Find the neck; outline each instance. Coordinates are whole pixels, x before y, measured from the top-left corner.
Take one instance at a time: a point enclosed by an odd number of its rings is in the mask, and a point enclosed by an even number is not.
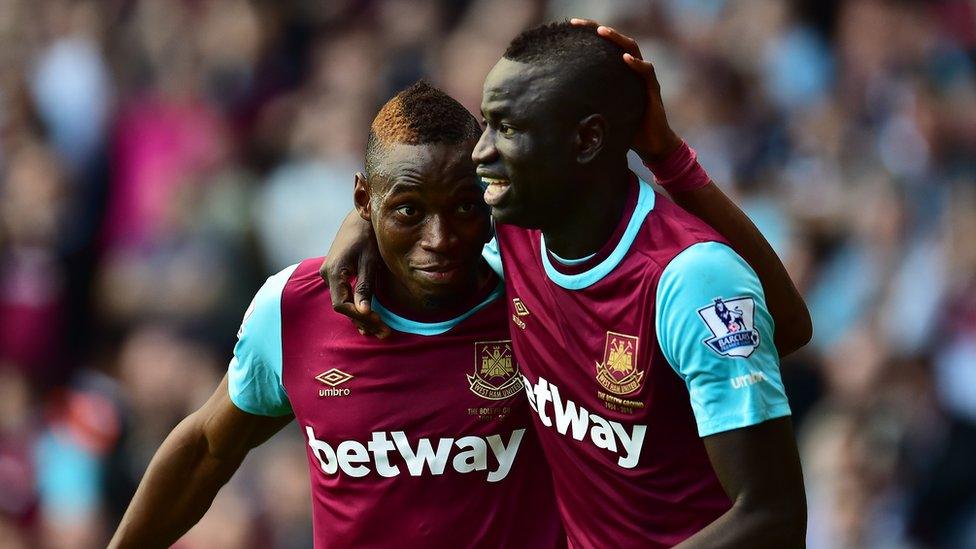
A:
[[[437,293],[425,291],[397,279],[385,267],[381,272],[377,293],[382,299],[383,304],[396,312],[420,319],[434,319],[441,320],[452,317],[469,309],[481,299],[481,291],[491,278],[491,270],[484,261],[479,261],[476,268],[471,271],[464,284],[453,290]]]
[[[560,257],[568,259],[580,258],[597,252],[610,238],[624,213],[630,176],[629,169],[624,159],[623,163],[603,169],[593,169],[583,180],[572,186],[573,198],[561,205],[560,211],[553,212],[554,221],[543,230],[547,248]]]

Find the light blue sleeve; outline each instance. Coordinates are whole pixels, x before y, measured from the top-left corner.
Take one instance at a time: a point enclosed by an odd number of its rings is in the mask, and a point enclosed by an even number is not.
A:
[[[484,246],[482,256],[500,278],[504,279],[504,275],[500,250],[496,237],[494,237]]]
[[[728,246],[717,242],[694,244],[682,252],[667,265],[660,278],[656,300],[656,331],[663,354],[688,387],[700,437],[757,424],[791,414],[780,375],[778,353],[773,342],[774,327],[758,277],[748,264]]]
[[[256,415],[279,417],[293,412],[282,382],[281,303],[282,290],[295,269],[297,263],[270,277],[258,291],[245,314],[228,371],[228,386],[231,400],[241,410]]]

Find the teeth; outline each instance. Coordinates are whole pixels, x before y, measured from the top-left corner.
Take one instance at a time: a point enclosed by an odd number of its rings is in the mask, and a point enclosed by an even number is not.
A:
[[[481,177],[482,181],[489,185],[501,185],[508,184],[508,180],[504,179],[497,179],[493,178]]]

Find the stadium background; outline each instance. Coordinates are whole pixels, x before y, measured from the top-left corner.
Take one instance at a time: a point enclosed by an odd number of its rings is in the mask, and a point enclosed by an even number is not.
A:
[[[918,2],[873,0],[464,1],[402,0],[380,1],[2,0],[0,18],[0,547],[103,547],[146,464],[166,433],[210,393],[225,369],[242,312],[263,278],[300,258],[324,253],[351,200],[352,175],[359,167],[370,117],[391,93],[425,76],[477,113],[483,77],[517,31],[546,19],[590,16],[639,38],[645,56],[655,61],[673,126],[696,148],[710,174],[746,209],[777,249],[809,302],[817,332],[811,345],[782,364],[793,405],[807,482],[810,547],[976,547],[976,2],[964,0]],[[298,431],[291,427],[252,456],[180,547],[309,547],[311,538],[306,463]]]

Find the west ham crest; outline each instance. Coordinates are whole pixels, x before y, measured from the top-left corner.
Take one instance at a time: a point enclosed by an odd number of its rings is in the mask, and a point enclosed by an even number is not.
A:
[[[466,375],[471,391],[480,397],[491,400],[500,400],[508,398],[523,390],[523,385],[517,363],[514,358],[510,340],[475,342],[475,367],[473,375]]]
[[[712,304],[698,309],[699,314],[714,336],[706,339],[702,342],[718,354],[726,356],[747,357],[751,355],[760,342],[760,336],[754,325],[754,300],[750,297],[738,297],[727,300],[720,298],[715,298]]]
[[[637,358],[639,339],[633,336],[611,332],[607,332],[605,350],[603,362],[596,364],[597,380],[604,389],[617,395],[628,395],[640,389],[644,372],[637,370]]]

